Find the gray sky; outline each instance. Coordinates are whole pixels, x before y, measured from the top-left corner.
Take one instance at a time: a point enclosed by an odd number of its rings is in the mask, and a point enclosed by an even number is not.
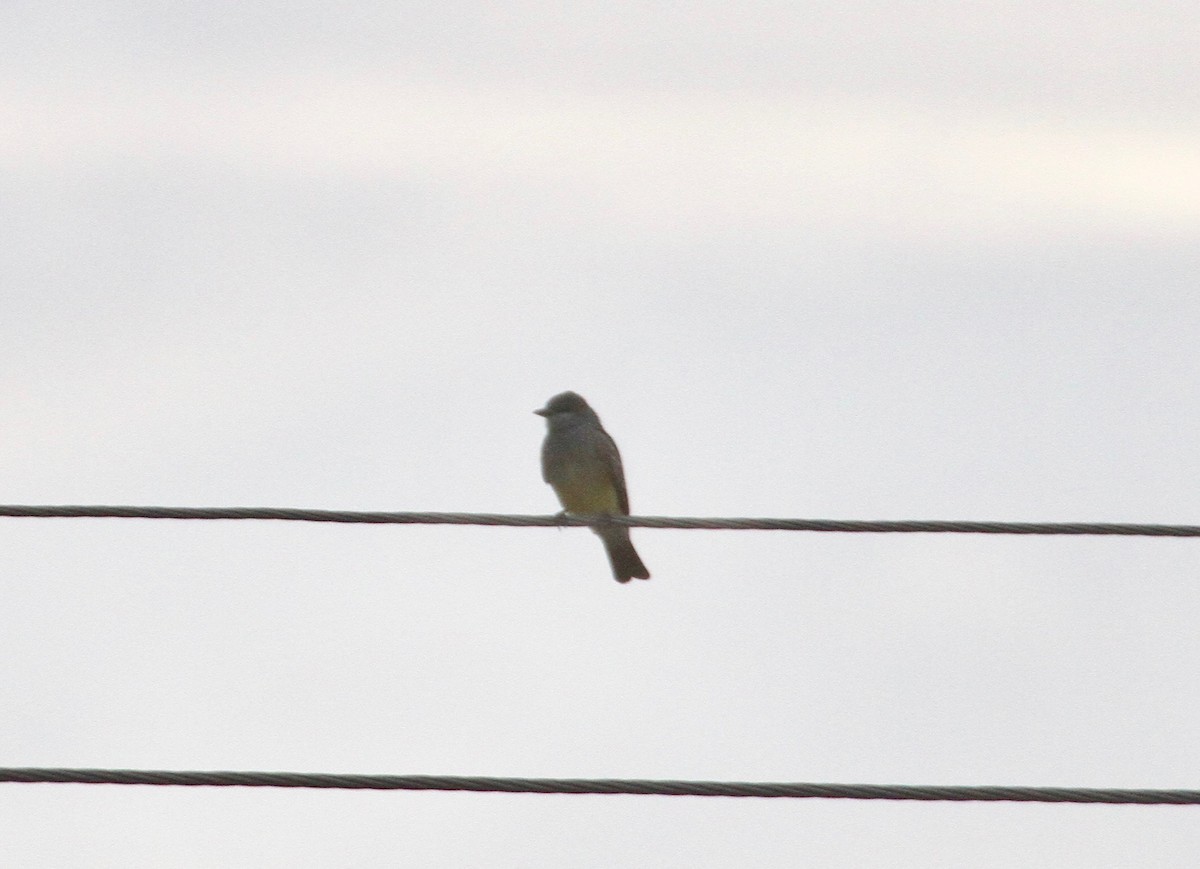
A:
[[[537,468],[543,422],[529,412],[563,388],[587,395],[622,448],[635,512],[666,515],[1195,522],[1200,246],[1200,46],[1193,4],[652,4],[616,11],[537,4],[6,4],[0,12],[0,501],[536,512],[559,509]],[[639,530],[633,536],[655,579],[619,587],[587,531],[0,519],[0,749],[3,765],[1171,788],[1200,786],[1196,738],[1200,544],[1186,540],[1030,539]],[[583,866],[1191,867],[1200,844],[1194,809],[213,790],[1,785],[0,864],[38,867]]]

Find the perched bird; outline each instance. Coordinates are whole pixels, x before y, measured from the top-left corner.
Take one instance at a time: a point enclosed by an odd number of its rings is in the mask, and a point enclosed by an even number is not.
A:
[[[622,464],[617,446],[603,427],[598,416],[581,395],[568,391],[550,398],[545,407],[533,412],[546,418],[548,431],[541,452],[543,480],[552,486],[565,511],[574,514],[605,514],[627,516],[630,511]],[[624,583],[633,578],[648,579],[650,574],[632,545],[628,528],[612,526],[593,529],[602,538],[616,581]]]

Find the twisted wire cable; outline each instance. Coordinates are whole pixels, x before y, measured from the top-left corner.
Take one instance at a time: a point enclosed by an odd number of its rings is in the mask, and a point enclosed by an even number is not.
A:
[[[270,507],[188,507],[81,505],[0,505],[0,517],[65,518],[128,518],[194,520],[265,520],[365,524],[423,524],[525,527],[568,527],[618,525],[641,528],[728,530],[771,530],[854,533],[951,533],[1025,535],[1077,535],[1172,537],[1200,537],[1200,526],[1180,524],[926,520],[850,520],[628,516],[522,515],[485,513],[361,511]]]
[[[630,779],[482,777],[470,776],[332,774],[317,773],[35,768],[0,768],[0,783],[70,783],[173,786],[225,786],[336,789],[461,791],[511,793],[783,798],[807,798],[875,800],[1138,804],[1147,805],[1200,805],[1200,790],[1084,788],[1006,786],[953,786],[697,781]]]

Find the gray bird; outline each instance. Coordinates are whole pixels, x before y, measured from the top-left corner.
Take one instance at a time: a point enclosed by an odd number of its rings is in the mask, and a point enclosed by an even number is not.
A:
[[[629,515],[630,511],[622,464],[616,444],[603,427],[598,416],[581,395],[568,391],[550,398],[545,407],[533,412],[546,418],[548,428],[541,455],[543,478],[554,490],[565,511],[574,514],[592,514]],[[633,578],[648,579],[650,574],[632,545],[628,527],[614,527],[593,529],[602,538],[616,581],[624,583]]]

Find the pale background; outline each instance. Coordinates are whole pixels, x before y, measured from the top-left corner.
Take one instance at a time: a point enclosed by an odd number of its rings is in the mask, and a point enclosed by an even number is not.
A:
[[[529,412],[563,388],[584,393],[623,448],[634,512],[666,515],[1200,522],[1197,391],[1200,324],[1200,42],[1195,3],[841,3],[559,5],[546,3],[3,3],[0,18],[0,501],[552,513],[559,508],[537,472],[543,422]],[[639,530],[633,536],[655,579],[617,586],[594,536],[578,530],[0,519],[0,765],[1175,788],[1200,786],[1200,541],[988,538]],[[224,790],[0,784],[0,865],[24,867],[633,866],[1057,867],[1196,866],[1198,808],[935,804]]]

